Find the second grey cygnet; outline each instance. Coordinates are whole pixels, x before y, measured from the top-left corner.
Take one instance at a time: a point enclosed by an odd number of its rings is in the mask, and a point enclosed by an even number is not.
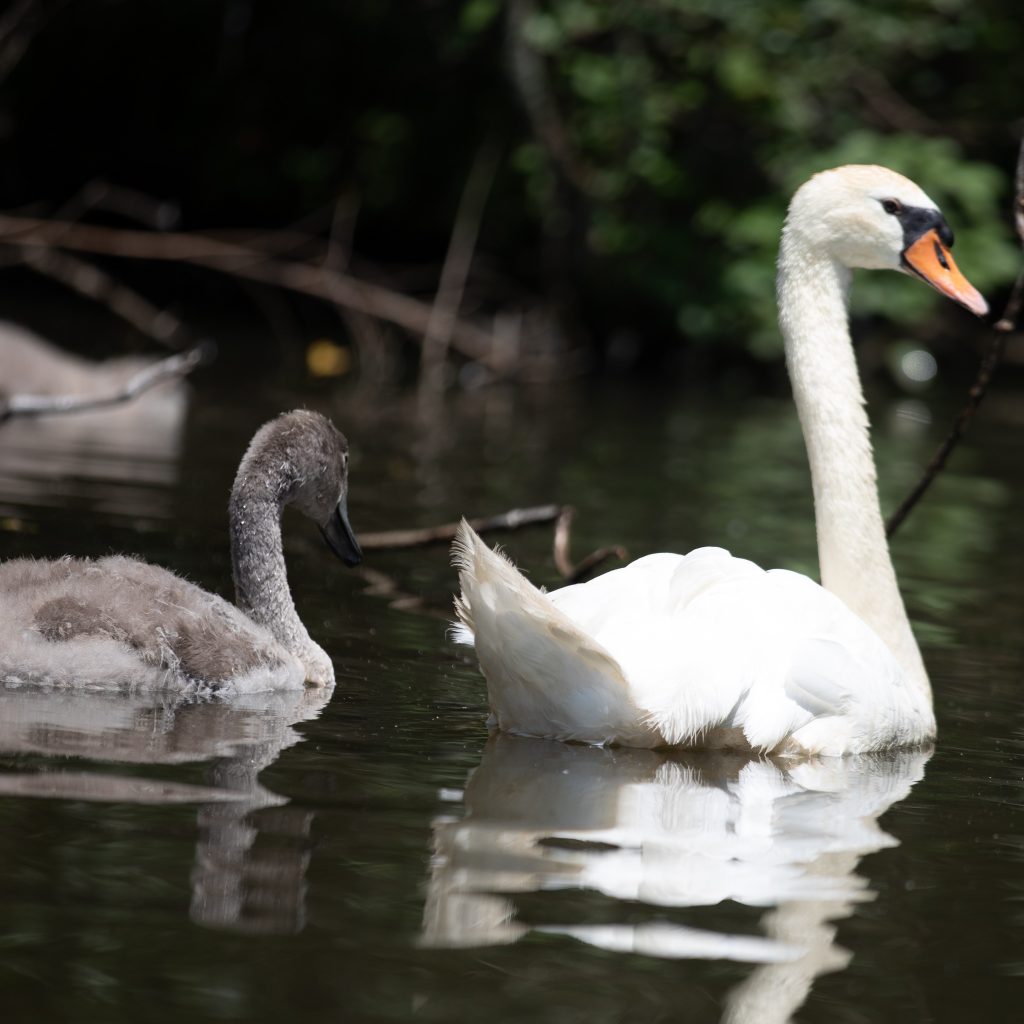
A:
[[[362,555],[347,518],[348,441],[323,415],[297,409],[266,423],[254,436],[240,464],[229,502],[231,550],[237,607],[163,568],[121,555],[92,560],[68,557],[53,561],[19,559],[0,564],[0,683],[135,690],[160,689],[223,693],[300,688],[307,684],[325,686],[334,683],[334,668],[326,652],[313,641],[295,610],[287,579],[281,537],[281,518],[285,505],[293,505],[318,524],[330,548],[350,567],[360,563]]]

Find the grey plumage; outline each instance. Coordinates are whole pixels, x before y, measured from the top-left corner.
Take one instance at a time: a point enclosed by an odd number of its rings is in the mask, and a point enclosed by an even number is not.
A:
[[[56,561],[21,559],[0,564],[0,684],[31,683],[64,687],[232,691],[300,688],[305,682],[326,686],[335,680],[329,656],[311,639],[296,612],[287,583],[279,523],[284,506],[291,504],[318,523],[332,549],[352,565],[361,555],[346,518],[348,443],[330,422],[316,413],[298,409],[268,422],[256,433],[241,462],[228,506],[237,607],[162,568],[120,555],[96,560],[65,557]]]

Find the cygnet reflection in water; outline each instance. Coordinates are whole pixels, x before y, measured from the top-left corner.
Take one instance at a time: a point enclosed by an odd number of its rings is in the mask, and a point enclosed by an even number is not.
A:
[[[292,804],[259,784],[259,774],[302,737],[293,726],[317,718],[333,693],[331,688],[253,695],[226,700],[161,699],[155,695],[119,695],[0,687],[0,752],[7,754],[82,759],[78,768],[0,773],[0,794],[115,803],[198,803],[197,836],[191,880],[190,919],[204,926],[258,934],[290,934],[301,930],[305,922],[305,876],[309,858],[309,831],[314,812]],[[203,786],[92,769],[90,761],[139,765],[179,765],[208,762]]]
[[[855,870],[863,855],[897,844],[876,822],[920,780],[931,752],[913,751],[790,763],[725,754],[664,755],[649,751],[587,747],[493,733],[465,789],[463,817],[438,817],[433,826],[434,856],[425,905],[422,944],[433,947],[471,947],[514,942],[531,931],[566,935],[606,949],[661,957],[723,959],[762,965],[728,995],[726,1021],[785,1021],[805,1000],[815,976],[845,967],[849,954],[835,945],[833,921],[850,915],[855,903],[872,897]],[[518,919],[513,894],[567,889],[589,890],[631,903],[630,917],[635,919],[635,901],[655,907],[700,907],[728,901],[772,911],[761,918],[762,935],[717,932],[659,920],[638,924],[559,923],[533,927]]]

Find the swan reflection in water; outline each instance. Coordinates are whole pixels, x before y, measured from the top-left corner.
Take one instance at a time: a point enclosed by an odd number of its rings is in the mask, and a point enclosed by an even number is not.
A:
[[[434,947],[470,947],[514,942],[531,931],[566,935],[605,949],[662,957],[724,959],[760,965],[727,995],[726,1022],[785,1021],[803,1003],[816,976],[845,967],[851,955],[834,943],[834,921],[852,914],[854,904],[874,896],[855,870],[863,855],[898,844],[876,821],[920,780],[931,751],[905,751],[848,758],[829,758],[790,764],[729,754],[660,754],[645,750],[586,747],[495,733],[488,741],[480,764],[471,774],[463,797],[464,815],[438,817],[433,826],[434,855],[425,906],[422,943]],[[668,908],[711,906],[726,901],[769,910],[761,919],[761,935],[720,932],[665,922],[606,924],[566,923],[532,927],[518,920],[512,894],[562,889],[590,890],[615,899]]]
[[[226,701],[192,701],[165,697],[5,688],[0,686],[0,753],[80,758],[125,764],[178,765],[208,762],[205,786],[88,770],[52,770],[0,773],[0,796],[37,797],[154,804],[196,803],[198,832],[191,882],[190,919],[205,926],[262,934],[298,933],[305,924],[304,894],[312,811],[295,806],[259,784],[258,775],[284,751],[303,739],[292,726],[317,717],[334,691],[329,687],[290,692],[255,694]]]

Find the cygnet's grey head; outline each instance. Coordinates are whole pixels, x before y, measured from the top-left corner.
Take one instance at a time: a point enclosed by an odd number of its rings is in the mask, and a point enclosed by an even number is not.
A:
[[[348,566],[358,565],[362,559],[362,553],[348,520],[347,499],[348,441],[332,423],[320,414],[307,410],[294,410],[283,414],[261,427],[253,438],[240,465],[235,486],[235,491],[266,492],[280,505],[291,504],[317,523],[329,547]]]

